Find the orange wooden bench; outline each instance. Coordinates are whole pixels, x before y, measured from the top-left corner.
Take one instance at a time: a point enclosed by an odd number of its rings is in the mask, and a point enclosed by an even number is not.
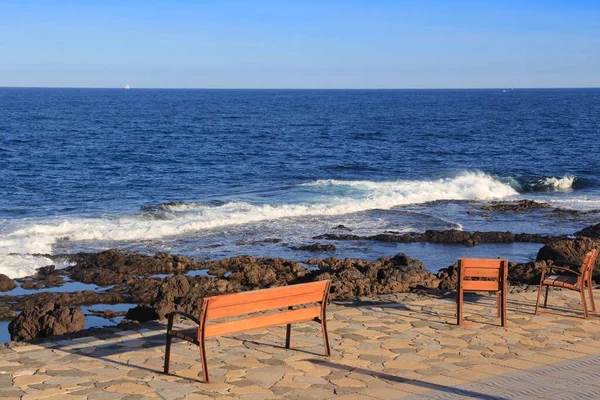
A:
[[[463,298],[464,292],[493,292],[497,293],[498,305],[497,303],[498,315],[501,319],[501,326],[506,328],[507,285],[508,259],[460,258],[458,264],[459,272],[457,298],[457,325],[463,325],[463,311],[464,305]],[[476,280],[472,278],[486,278],[486,280]]]
[[[330,285],[330,280],[252,291],[208,297],[203,299],[199,318],[185,313],[176,311],[170,314],[168,318],[165,355],[164,373],[169,374],[170,349],[172,338],[179,338],[193,343],[199,346],[204,382],[209,382],[205,345],[205,339],[212,337],[243,332],[249,330],[283,325],[287,325],[285,348],[290,348],[291,323],[307,321],[315,321],[321,324],[326,355],[330,356],[330,350],[326,326],[326,308]],[[198,323],[198,328],[173,330],[173,320],[175,315],[180,315]],[[246,317],[228,321],[213,323],[207,323],[215,320],[271,310],[280,309],[278,312]],[[299,306],[305,306],[316,303],[317,305],[293,309]]]

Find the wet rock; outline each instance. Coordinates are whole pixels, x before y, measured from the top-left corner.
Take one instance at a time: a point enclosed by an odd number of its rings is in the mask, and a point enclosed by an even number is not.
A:
[[[13,311],[9,309],[9,307],[4,305],[0,305],[0,321],[12,320],[16,315]]]
[[[268,243],[278,243],[282,242],[282,239],[276,238],[265,238],[263,241],[263,242]]]
[[[88,316],[92,316],[104,318],[110,320],[112,320],[118,317],[124,317],[127,313],[128,312],[120,311],[114,311],[109,309],[107,310],[98,310],[90,309],[87,314],[85,314],[86,318]]]
[[[523,212],[527,211],[540,209],[545,208],[551,208],[550,204],[543,202],[538,202],[530,200],[516,200],[514,201],[505,201],[493,202],[490,204],[481,207],[481,209],[488,211],[513,212]]]
[[[362,236],[347,234],[326,234],[314,237],[314,239],[339,240],[371,240],[385,242],[405,243],[424,242],[440,244],[459,244],[471,246],[481,243],[511,243],[516,242],[539,243],[545,243],[557,237],[553,236],[523,233],[517,234],[510,232],[499,232],[495,231],[487,232],[470,232],[453,229],[447,230],[428,230],[424,232],[415,232],[403,234],[398,234],[384,233],[371,236]]]
[[[392,258],[384,257],[374,261],[369,261],[358,259],[341,259],[331,258],[310,260],[306,263],[319,267],[318,271],[313,271],[314,280],[332,279],[332,295],[337,298],[351,298],[357,296],[369,296],[405,292],[418,287],[437,288],[439,281],[435,276],[426,270],[422,262],[401,253]]]
[[[313,243],[315,244],[296,247],[292,247],[293,250],[310,251],[314,252],[321,251],[336,251],[336,246],[332,244],[327,244]]]
[[[194,269],[202,269],[202,262],[193,260],[185,256],[175,255],[159,252],[152,256],[143,255],[138,253],[130,252],[125,252],[118,250],[109,250],[98,253],[80,253],[74,257],[77,263],[76,265],[68,268],[69,275],[76,279],[82,278],[87,279],[100,279],[103,275],[89,275],[97,270],[105,270],[104,275],[107,271],[111,271],[113,275],[104,277],[105,282],[111,281],[115,283],[122,279],[122,275],[142,275],[172,273],[179,273]]]
[[[85,325],[85,317],[81,309],[50,303],[40,303],[24,310],[21,314],[10,323],[8,328],[11,335],[11,340],[19,341],[26,340],[31,340],[37,337],[44,337],[58,335],[75,332],[84,329]]]
[[[347,231],[349,232],[353,230],[349,228],[344,225],[341,224],[331,228],[337,230]]]
[[[438,288],[441,290],[456,290],[458,282],[458,263],[455,264],[446,268],[443,268],[439,270],[436,276],[440,281]]]
[[[513,285],[520,285],[524,284],[533,285],[539,285],[541,276],[542,268],[551,266],[553,261],[534,261],[536,262],[520,263],[509,263],[508,278],[509,283]]]
[[[47,276],[55,272],[56,268],[56,266],[54,265],[50,265],[42,267],[41,267],[37,269],[37,275],[43,277]]]
[[[574,235],[580,237],[586,237],[598,239],[600,238],[600,223],[598,223],[598,224],[587,227],[575,233]]]
[[[571,264],[581,264],[586,253],[595,248],[600,249],[600,240],[584,237],[576,239],[565,239],[553,241],[543,246],[539,251],[536,258],[536,261],[549,260]],[[600,258],[596,261],[596,265],[600,265]]]
[[[125,315],[125,319],[133,321],[144,322],[158,319],[159,316],[155,309],[149,306],[137,306],[133,308],[130,308]]]
[[[0,292],[4,292],[9,291],[15,288],[16,286],[15,282],[10,278],[6,275],[0,274]]]
[[[18,279],[19,282],[21,282],[21,288],[29,290],[36,290],[44,288],[49,288],[62,286],[65,282],[64,278],[59,275],[54,273],[54,274],[38,276],[27,278]]]

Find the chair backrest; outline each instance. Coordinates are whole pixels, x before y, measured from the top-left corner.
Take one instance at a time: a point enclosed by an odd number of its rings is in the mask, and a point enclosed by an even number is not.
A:
[[[584,255],[584,259],[580,268],[580,275],[584,282],[591,280],[596,261],[598,254],[598,249],[593,249]]]
[[[459,269],[459,282],[460,288],[464,291],[482,291],[495,292],[500,291],[507,278],[508,262],[506,259],[465,258],[464,258],[460,258],[458,263]],[[472,278],[485,278],[485,280],[475,280]]]
[[[330,284],[329,280],[315,282],[223,295],[203,298],[201,322],[202,327],[208,321],[259,312],[305,305],[312,303],[320,303],[320,306],[307,307],[265,315],[238,319],[234,321],[222,322],[206,325],[205,329],[206,337],[238,332],[251,329],[278,325],[320,317],[324,309],[323,305],[327,300]]]

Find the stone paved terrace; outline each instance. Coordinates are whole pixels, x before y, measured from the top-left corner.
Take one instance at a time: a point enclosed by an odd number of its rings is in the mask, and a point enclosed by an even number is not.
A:
[[[155,323],[138,325],[127,331],[95,330],[76,338],[0,349],[0,397],[26,400],[31,399],[99,400],[104,399],[267,399],[272,398],[317,399],[474,398],[478,399],[533,398],[600,398],[600,319],[594,313],[589,320],[581,319],[577,292],[551,291],[550,304],[558,307],[539,316],[533,316],[535,291],[509,294],[509,327],[504,329],[496,325],[494,296],[469,296],[465,315],[468,325],[464,327],[454,326],[454,298],[439,298],[428,295],[406,294],[353,302],[335,301],[329,308],[329,328],[333,355],[329,358],[324,357],[320,326],[315,323],[298,324],[292,328],[292,350],[284,349],[285,326],[208,340],[208,361],[212,384],[202,384],[197,346],[175,340],[172,356],[171,376],[161,374],[164,352],[164,324]]]

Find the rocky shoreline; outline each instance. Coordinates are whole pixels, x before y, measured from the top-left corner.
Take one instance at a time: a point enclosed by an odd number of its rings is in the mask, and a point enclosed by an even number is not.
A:
[[[53,266],[40,268],[36,276],[16,279],[21,289],[57,288],[68,282],[78,282],[103,287],[101,291],[88,290],[60,293],[50,291],[23,295],[2,295],[17,286],[13,280],[0,274],[0,320],[13,320],[8,327],[13,340],[29,340],[39,337],[80,331],[86,323],[79,305],[133,303],[138,304],[126,313],[123,323],[162,319],[171,311],[178,310],[194,314],[198,312],[203,297],[227,293],[327,279],[332,279],[332,299],[347,299],[363,296],[367,297],[419,290],[447,292],[455,289],[457,276],[455,265],[449,266],[434,274],[427,270],[423,262],[401,253],[393,257],[383,257],[373,261],[349,258],[341,259],[332,257],[310,259],[303,263],[281,258],[241,256],[213,261],[191,259],[185,256],[159,253],[153,256],[117,250],[109,250],[98,253],[86,253],[54,256],[69,259],[73,265],[59,271]],[[573,237],[561,236],[557,237],[506,232],[467,232],[452,230],[407,234],[385,233],[374,239],[345,234],[318,236],[323,239],[348,240],[426,241],[433,243],[472,245],[480,243],[497,243],[530,242],[543,243],[534,262],[509,264],[509,280],[512,285],[538,284],[542,266],[558,263],[577,265],[591,248],[600,248],[600,223],[574,233]],[[330,246],[317,243],[308,247],[318,251],[336,249]],[[597,262],[594,278],[600,284],[600,270]],[[108,317],[114,317],[114,313],[108,312]]]

